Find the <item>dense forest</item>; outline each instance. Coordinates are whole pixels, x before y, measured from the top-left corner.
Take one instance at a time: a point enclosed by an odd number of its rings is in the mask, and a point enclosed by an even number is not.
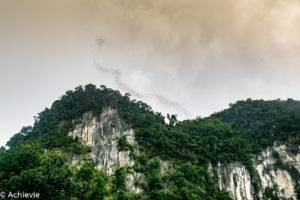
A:
[[[249,99],[231,104],[229,108],[205,118],[198,118],[191,120],[178,121],[175,115],[167,115],[167,119],[160,113],[154,112],[150,106],[142,102],[130,98],[130,94],[123,95],[119,92],[103,86],[98,88],[94,85],[90,84],[83,87],[79,86],[73,91],[68,91],[62,97],[36,116],[34,125],[25,127],[7,142],[7,148],[1,147],[0,152],[0,191],[32,191],[39,192],[43,199],[69,199],[73,200],[90,199],[153,199],[176,200],[185,199],[192,200],[201,199],[222,200],[231,199],[228,192],[219,189],[217,178],[208,173],[208,164],[215,166],[220,162],[225,164],[236,161],[243,163],[250,172],[255,190],[259,188],[259,181],[253,168],[252,159],[268,146],[272,146],[275,141],[287,142],[300,146],[300,102],[292,99],[267,101]],[[116,170],[113,175],[109,176],[100,169],[96,169],[94,161],[86,155],[91,151],[91,147],[82,144],[78,138],[73,138],[67,135],[79,122],[83,114],[89,111],[95,116],[100,116],[101,112],[106,106],[116,109],[121,118],[129,124],[134,130],[140,153],[131,152],[130,156],[134,161],[133,168],[122,167]],[[140,185],[144,192],[137,194],[131,191],[126,190],[125,179],[126,175],[131,170],[142,173],[146,176],[146,183]],[[172,173],[162,174],[160,160],[166,160],[172,164]],[[118,144],[119,151],[133,149],[123,137],[119,139]],[[69,158],[74,155],[86,156],[81,163],[74,165],[69,162]],[[296,185],[297,193],[300,199],[300,186]]]

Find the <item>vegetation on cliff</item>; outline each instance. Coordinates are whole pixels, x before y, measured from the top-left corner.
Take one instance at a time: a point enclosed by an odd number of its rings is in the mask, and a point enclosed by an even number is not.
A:
[[[68,91],[49,108],[38,114],[33,127],[25,127],[8,141],[7,145],[10,149],[0,148],[0,191],[31,191],[40,192],[43,199],[171,199],[214,199],[225,200],[230,198],[227,192],[219,189],[216,177],[208,173],[208,163],[215,165],[219,162],[226,164],[235,161],[243,163],[251,173],[253,184],[259,187],[252,166],[252,158],[266,147],[273,145],[274,141],[287,141],[299,146],[300,126],[300,102],[290,99],[286,101],[276,100],[272,101],[254,100],[239,101],[231,105],[229,109],[214,114],[206,118],[197,118],[193,120],[177,121],[175,115],[168,115],[169,120],[168,124],[160,113],[156,113],[145,103],[131,99],[129,94],[123,95],[119,92],[102,86],[98,88],[91,84],[84,87],[80,86],[73,91]],[[117,109],[121,118],[127,122],[135,131],[135,137],[139,146],[139,154],[130,154],[135,163],[132,169],[124,167],[117,170],[113,176],[109,176],[94,167],[94,162],[86,157],[79,166],[70,165],[69,158],[74,155],[85,155],[91,151],[90,147],[82,145],[78,138],[74,139],[68,135],[80,121],[83,114],[89,111],[99,117],[104,107],[111,107]],[[125,176],[133,171],[144,174],[146,181],[137,186],[143,189],[142,193],[137,194],[126,189]],[[118,138],[118,147],[120,151],[132,149],[125,138]],[[172,170],[165,174],[161,173],[161,160],[167,160],[172,166]]]

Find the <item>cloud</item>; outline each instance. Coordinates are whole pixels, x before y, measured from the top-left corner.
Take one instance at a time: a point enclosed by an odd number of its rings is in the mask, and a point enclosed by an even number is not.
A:
[[[167,98],[160,94],[154,93],[149,93],[143,94],[138,92],[132,87],[122,81],[122,75],[121,71],[113,68],[109,68],[102,65],[97,57],[96,55],[94,58],[94,64],[99,71],[110,74],[114,77],[114,79],[120,89],[131,94],[134,97],[141,99],[151,98],[155,98],[159,104],[160,104],[165,107],[169,107],[172,108],[181,114],[182,114],[186,117],[192,117],[191,113],[186,110],[180,103],[167,99]],[[104,40],[100,37],[99,36],[96,40],[97,44],[99,48],[102,48]]]
[[[122,73],[118,70],[112,68],[108,68],[103,66],[96,63],[95,64],[96,67],[99,71],[104,72],[113,75],[114,78],[119,88],[129,93],[134,96],[139,98],[143,98],[143,95],[137,92],[132,88],[126,84],[122,82],[121,77],[122,79]]]
[[[163,96],[159,94],[147,94],[151,97],[152,97],[156,98],[161,105],[165,107],[170,107],[174,109],[174,110],[178,112],[185,117],[188,118],[192,117],[192,114],[181,105],[180,103],[170,100]]]
[[[280,56],[280,58],[287,57],[296,56],[295,51],[299,52],[300,41],[297,36],[300,34],[299,23],[300,15],[299,0],[286,1],[282,0],[255,0],[251,1],[231,0],[162,0],[155,0],[150,2],[143,0],[126,0],[122,1],[110,1],[103,9],[108,10],[109,14],[104,11],[103,18],[111,19],[110,27],[113,30],[118,30],[118,42],[121,46],[125,43],[131,44],[133,52],[137,47],[144,54],[145,58],[157,60],[154,64],[156,68],[191,68],[200,68],[215,57],[234,60],[244,64],[239,67],[253,67],[253,63],[260,58],[266,59],[270,57]],[[169,59],[169,65],[163,65],[161,59]],[[144,48],[140,46],[144,44]]]
[[[106,46],[101,52],[105,66],[115,66],[127,76],[138,70],[146,76],[150,83],[139,83],[127,80],[136,89],[136,85],[141,85],[144,93],[155,93],[156,90],[179,102],[189,110],[194,110],[196,105],[201,115],[206,115],[223,107],[236,100],[250,97],[255,98],[272,98],[294,96],[298,94],[294,88],[300,84],[296,77],[300,74],[299,62],[300,44],[298,37],[300,33],[300,6],[298,0],[253,0],[249,1],[233,0],[155,0],[151,1],[139,0],[114,0],[104,3],[100,1],[97,8],[102,11],[97,16],[99,31],[105,38]]]
[[[190,112],[185,109],[180,103],[170,100],[163,96],[159,94],[151,94],[153,93],[147,94],[142,94],[138,92],[133,88],[129,86],[122,81],[122,73],[118,70],[110,68],[105,67],[95,63],[96,68],[100,71],[103,72],[113,75],[114,78],[119,88],[124,91],[129,93],[134,97],[136,97],[140,99],[151,98],[155,98],[158,102],[160,104],[166,107],[168,107],[173,108],[173,109],[186,117],[190,117],[192,116]]]
[[[190,111],[194,115],[206,116],[215,111],[224,109],[228,104],[240,99],[252,98],[261,99],[291,98],[300,99],[300,56],[300,0],[126,0],[53,0],[49,1],[31,0],[22,1],[16,0],[0,1],[0,88],[4,95],[1,99],[2,122],[8,126],[2,132],[17,132],[24,124],[31,122],[33,115],[49,105],[66,90],[86,83],[102,84],[115,87],[141,97],[156,110],[165,113],[169,113]],[[22,97],[24,103],[14,102],[15,113],[11,108],[12,100],[18,100],[22,91],[27,91]],[[94,55],[101,57],[97,69],[104,73],[96,73]],[[103,42],[94,40],[98,34],[105,39],[105,48],[99,49]],[[178,114],[181,119],[189,117]],[[19,120],[18,125],[10,124]]]

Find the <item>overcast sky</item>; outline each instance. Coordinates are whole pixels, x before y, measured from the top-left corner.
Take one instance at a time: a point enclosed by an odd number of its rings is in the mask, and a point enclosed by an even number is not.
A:
[[[0,0],[0,89],[1,93],[0,104],[0,145],[4,145],[8,139],[25,125],[32,125],[34,116],[70,89],[90,83],[109,87],[132,93],[134,98],[145,101],[156,111],[178,114],[180,119],[193,118],[197,116],[207,116],[212,113],[227,108],[229,103],[248,98],[259,99],[284,99],[289,98],[300,99],[300,0],[294,0],[89,0]]]

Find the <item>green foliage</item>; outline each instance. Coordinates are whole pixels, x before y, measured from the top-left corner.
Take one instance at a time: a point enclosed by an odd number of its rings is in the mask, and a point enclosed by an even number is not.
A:
[[[160,113],[156,113],[145,103],[131,99],[129,94],[122,95],[118,92],[104,86],[97,87],[91,84],[84,87],[80,86],[73,91],[69,91],[37,116],[33,127],[24,127],[20,132],[13,136],[7,144],[9,149],[0,148],[0,191],[33,191],[41,193],[43,199],[146,199],[180,200],[184,199],[191,200],[195,199],[224,200],[230,199],[229,194],[225,191],[219,189],[217,179],[208,172],[208,163],[216,166],[218,162],[225,164],[237,161],[243,163],[249,171],[256,194],[260,186],[259,179],[251,159],[264,148],[273,145],[274,141],[287,141],[292,145],[299,145],[300,127],[300,103],[291,99],[284,101],[277,100],[273,101],[253,100],[239,101],[235,104],[231,104],[230,108],[206,118],[197,118],[193,120],[178,121],[176,115],[167,115],[169,123],[165,123],[164,117]],[[135,131],[135,137],[139,146],[139,153],[135,154],[125,135],[117,139],[117,146],[119,151],[125,151],[130,150],[134,163],[132,169],[126,167],[118,168],[112,176],[108,176],[103,172],[96,169],[93,160],[84,158],[79,166],[70,166],[69,157],[75,155],[85,155],[91,151],[91,147],[82,145],[78,138],[73,138],[67,135],[80,121],[83,114],[87,112],[92,112],[94,116],[99,116],[105,107],[115,108],[122,119],[126,121]],[[143,173],[144,179],[140,182],[136,182],[135,185],[143,189],[143,193],[137,194],[130,192],[126,186],[126,176],[133,171]],[[295,168],[283,166],[278,154],[273,153],[273,157],[277,160],[276,167],[284,168],[293,174],[293,179],[298,180],[300,175]],[[161,160],[167,160],[171,168],[165,173],[160,172],[162,165]],[[265,188],[265,198],[277,198],[273,194],[273,189]],[[300,195],[299,184],[296,180],[296,190]],[[297,153],[299,149],[293,149]]]
[[[96,169],[95,168],[94,161],[91,159],[84,159],[82,164],[81,162],[81,164],[80,168],[76,168],[74,171],[74,175],[73,177],[71,186],[73,193],[71,193],[72,196],[81,199],[93,200],[96,199],[103,199],[106,197],[110,197],[111,195],[110,190],[110,186],[109,185],[111,180],[109,178],[105,173]]]
[[[258,153],[265,148],[273,145],[274,141],[286,141],[288,140],[295,145],[300,145],[300,139],[299,137],[300,133],[300,102],[289,99],[285,101],[276,100],[272,101],[254,100],[248,99],[245,101],[239,101],[234,104],[228,109],[212,115],[213,118],[217,118],[224,122],[231,124],[232,128],[238,131],[239,135],[247,140],[247,142],[251,144],[253,153]]]
[[[79,168],[70,167],[67,155],[57,149],[45,152],[36,144],[26,144],[15,149],[11,149],[1,153],[0,162],[0,191],[8,192],[11,191],[23,191],[40,193],[42,199],[70,199],[71,197],[74,199],[88,199],[92,200],[97,199],[102,199],[107,196],[110,196],[108,185],[108,176],[94,168],[93,161],[86,159]]]
[[[251,155],[251,145],[248,144],[246,140],[242,138],[227,124],[215,119],[201,119],[199,118],[195,120],[187,120],[182,122],[178,122],[177,126],[168,127],[163,124],[158,124],[145,128],[140,128],[136,130],[136,139],[142,146],[142,150],[152,157],[159,156],[163,159],[172,159],[193,162],[191,163],[205,165],[208,161],[216,163],[219,161],[224,162],[248,160]]]
[[[80,122],[80,119],[84,113],[91,111],[96,116],[100,116],[100,115],[104,107],[111,107],[117,109],[121,117],[134,128],[137,127],[147,127],[156,123],[164,123],[164,117],[159,113],[154,113],[150,106],[140,101],[130,100],[128,93],[124,96],[119,92],[103,86],[97,89],[95,85],[89,84],[84,87],[80,86],[73,91],[68,91],[58,100],[53,103],[50,109],[46,108],[43,112],[39,113],[37,117],[35,117],[35,122],[33,127],[25,127],[8,141],[7,146],[12,147],[28,142],[38,141],[44,149],[62,148],[66,151],[78,154],[84,154],[89,150],[79,146],[80,142],[68,136],[69,132],[74,129],[76,124]]]
[[[279,200],[279,199],[274,190],[275,189],[269,188],[271,187],[266,187],[264,192],[264,196],[266,199]]]
[[[119,151],[126,151],[131,149],[131,147],[127,140],[127,139],[126,135],[121,136],[119,139],[118,137],[117,143],[117,147]]]

